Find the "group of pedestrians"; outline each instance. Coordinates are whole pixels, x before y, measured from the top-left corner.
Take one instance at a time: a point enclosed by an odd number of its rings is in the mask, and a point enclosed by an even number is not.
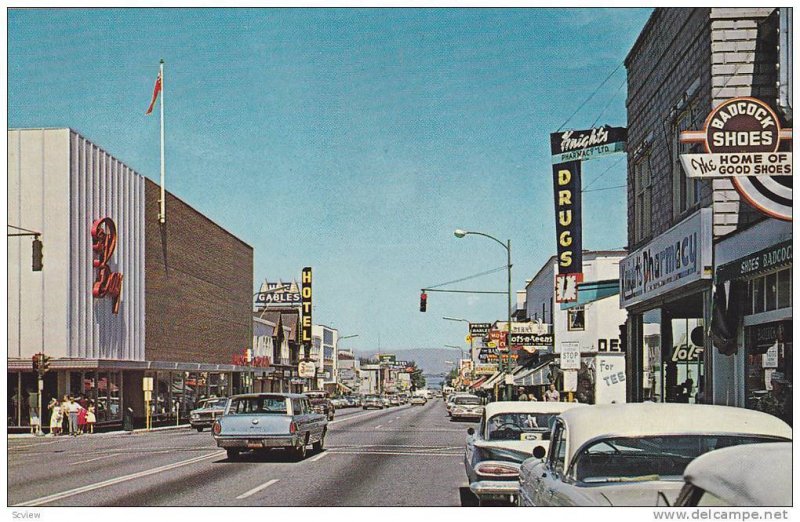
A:
[[[74,396],[64,396],[60,404],[56,398],[52,398],[48,406],[50,413],[50,434],[54,436],[65,434],[76,436],[85,433],[93,433],[96,420],[95,409],[94,403],[82,397],[77,401]]]

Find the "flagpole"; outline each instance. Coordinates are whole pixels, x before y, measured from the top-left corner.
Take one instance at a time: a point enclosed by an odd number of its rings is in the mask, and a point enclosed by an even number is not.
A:
[[[164,61],[162,58],[160,64],[160,77],[161,81],[160,104],[160,160],[161,192],[159,220],[161,224],[165,223],[165,161],[164,144],[165,142],[164,135]]]

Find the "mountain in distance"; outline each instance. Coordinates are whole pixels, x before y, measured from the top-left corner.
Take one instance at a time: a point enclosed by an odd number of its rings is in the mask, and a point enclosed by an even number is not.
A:
[[[453,364],[461,357],[455,349],[429,348],[418,348],[416,349],[400,349],[396,350],[386,349],[381,350],[380,354],[394,354],[397,361],[415,361],[417,366],[422,369],[424,374],[433,375],[438,374],[447,373],[453,368]],[[355,350],[356,357],[372,357],[377,358],[378,350]]]

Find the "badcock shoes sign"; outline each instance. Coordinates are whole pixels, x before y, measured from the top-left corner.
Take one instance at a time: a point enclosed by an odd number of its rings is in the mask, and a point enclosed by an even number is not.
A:
[[[764,102],[755,98],[741,97],[724,101],[708,115],[702,130],[681,132],[680,141],[684,143],[704,143],[706,153],[681,154],[681,162],[688,178],[731,178],[733,184],[741,196],[750,204],[760,211],[774,218],[785,220],[792,220],[792,154],[790,150],[781,151],[781,140],[792,141],[792,129],[781,129],[779,119],[773,110]]]

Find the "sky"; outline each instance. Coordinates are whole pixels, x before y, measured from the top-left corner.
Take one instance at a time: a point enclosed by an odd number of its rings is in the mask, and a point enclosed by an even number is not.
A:
[[[549,134],[560,129],[585,129],[595,125],[625,126],[625,66],[621,66],[652,9],[176,9],[8,10],[8,127],[71,127],[143,175],[159,180],[159,124],[157,111],[146,117],[160,58],[165,60],[164,86],[167,189],[254,248],[253,291],[264,281],[299,279],[303,266],[314,267],[314,322],[338,328],[340,335],[356,335],[339,346],[363,351],[464,345],[467,324],[442,320],[443,315],[486,323],[506,317],[506,295],[430,293],[426,313],[419,312],[420,289],[506,266],[506,249],[480,236],[454,237],[455,228],[479,231],[511,243],[513,290],[521,290],[556,250],[556,239]],[[625,155],[583,163],[583,249],[617,249],[626,245]],[[502,271],[446,287],[452,289],[506,291],[506,272]],[[568,119],[596,90],[595,94],[567,123]]]

